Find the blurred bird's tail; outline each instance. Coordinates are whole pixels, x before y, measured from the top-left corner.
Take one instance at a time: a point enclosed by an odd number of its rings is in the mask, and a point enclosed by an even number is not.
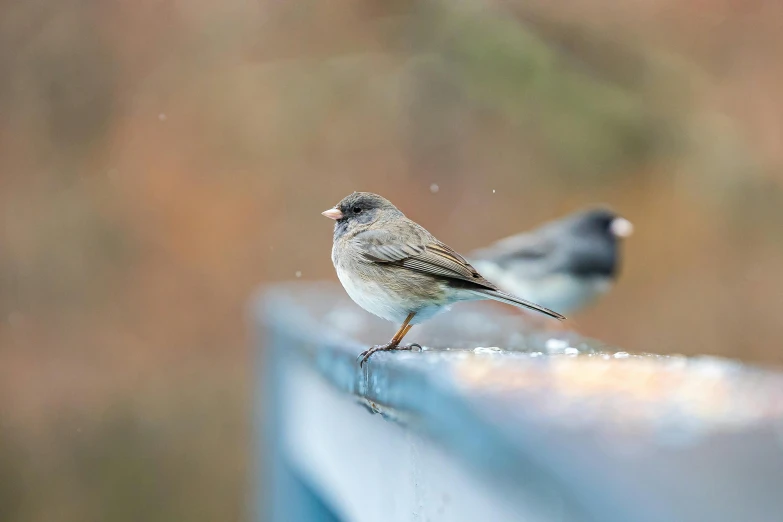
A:
[[[498,290],[486,289],[481,289],[472,290],[479,298],[495,300],[521,308],[526,308],[531,309],[559,320],[564,320],[566,317],[547,308]]]

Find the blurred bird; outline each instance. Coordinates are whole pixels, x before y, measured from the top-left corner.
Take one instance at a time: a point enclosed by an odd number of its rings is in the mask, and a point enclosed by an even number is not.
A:
[[[333,239],[332,260],[341,283],[351,298],[364,309],[377,316],[402,325],[389,343],[372,347],[359,355],[360,367],[374,352],[388,350],[409,350],[417,344],[400,346],[400,342],[413,325],[427,320],[456,302],[491,299],[523,308],[528,308],[558,319],[566,319],[559,313],[501,291],[477,272],[463,257],[431,235],[427,230],[409,219],[389,201],[373,193],[355,192],[321,214],[336,221]]]
[[[545,307],[556,309],[566,314],[570,314],[590,304],[611,288],[619,272],[620,258],[620,240],[631,235],[634,225],[607,208],[592,208],[574,213],[558,220],[547,223],[532,231],[503,239],[488,247],[474,252],[469,259],[487,278],[505,291],[525,296]]]

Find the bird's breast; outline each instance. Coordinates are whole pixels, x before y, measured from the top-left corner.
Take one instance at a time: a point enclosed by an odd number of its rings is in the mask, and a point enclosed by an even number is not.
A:
[[[420,322],[444,310],[450,304],[459,299],[449,299],[442,282],[436,278],[390,263],[377,263],[368,261],[357,251],[343,241],[334,242],[332,253],[332,259],[339,279],[349,296],[359,305],[367,311],[386,320],[400,323],[405,320],[410,313],[416,313],[413,324]]]
[[[405,299],[382,283],[356,271],[336,263],[336,271],[339,279],[344,288],[353,301],[370,313],[387,320],[397,322],[402,322],[411,310]]]

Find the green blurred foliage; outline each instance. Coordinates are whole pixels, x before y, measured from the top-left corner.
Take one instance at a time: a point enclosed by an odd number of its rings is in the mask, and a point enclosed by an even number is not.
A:
[[[574,69],[563,57],[514,19],[477,8],[462,12],[443,7],[433,17],[436,36],[432,51],[444,59],[456,83],[460,85],[472,103],[495,112],[515,125],[538,134],[545,151],[554,161],[555,172],[572,182],[590,184],[611,181],[649,159],[656,149],[655,121],[647,111],[640,97],[616,85]]]

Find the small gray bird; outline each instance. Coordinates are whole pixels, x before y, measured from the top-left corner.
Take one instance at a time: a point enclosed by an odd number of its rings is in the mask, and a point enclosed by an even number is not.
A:
[[[632,224],[609,209],[600,207],[583,210],[546,224],[530,232],[517,235],[504,239],[484,249],[473,252],[469,259],[491,281],[505,291],[525,296],[545,306],[570,314],[590,304],[611,288],[619,272],[620,260],[620,240],[630,235],[633,230]]]
[[[501,291],[477,272],[463,257],[431,235],[427,230],[409,219],[389,201],[373,193],[355,192],[321,214],[336,221],[333,239],[332,260],[341,283],[351,298],[364,309],[377,316],[402,325],[389,343],[372,347],[358,356],[361,367],[375,351],[410,350],[415,344],[400,347],[400,342],[414,324],[418,324],[445,310],[456,302],[491,299],[520,307],[532,309],[557,319],[566,319],[561,314]]]

